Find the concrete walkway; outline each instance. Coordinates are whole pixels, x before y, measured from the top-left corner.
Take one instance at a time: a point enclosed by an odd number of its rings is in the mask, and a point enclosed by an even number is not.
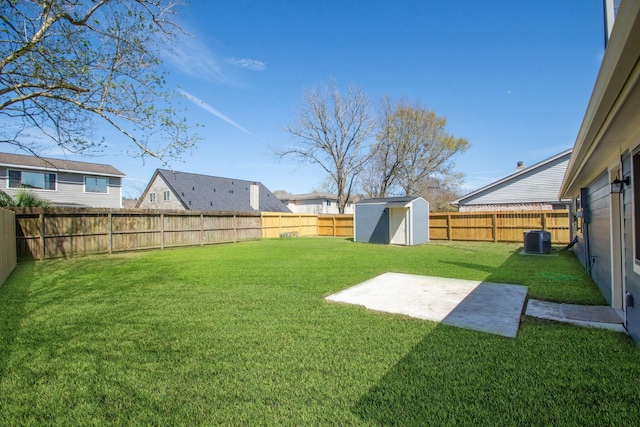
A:
[[[508,337],[516,337],[527,293],[527,287],[519,285],[497,284],[478,281],[463,280],[395,273],[385,273],[374,278],[329,296],[327,300],[364,306],[373,310],[406,315],[417,318],[439,322],[468,329],[496,334]]]
[[[528,302],[525,314],[529,316],[583,326],[607,329],[626,333],[624,326],[624,320],[616,310],[608,306],[590,306],[570,304],[563,304],[531,299]]]

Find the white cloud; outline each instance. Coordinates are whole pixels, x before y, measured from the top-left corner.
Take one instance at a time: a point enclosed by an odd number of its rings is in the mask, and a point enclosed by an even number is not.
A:
[[[228,76],[224,71],[222,65],[210,48],[195,38],[187,35],[183,35],[178,37],[174,44],[162,53],[163,59],[181,72],[201,80],[217,82],[226,86],[235,86],[233,79]]]
[[[180,89],[180,91],[185,98],[204,110],[224,121],[241,131],[251,136],[256,137],[253,133],[243,127],[233,120],[211,106],[204,101],[200,99],[186,91]]]
[[[226,62],[234,66],[254,71],[263,71],[266,69],[266,65],[264,62],[252,59],[244,59],[231,57],[226,59]]]

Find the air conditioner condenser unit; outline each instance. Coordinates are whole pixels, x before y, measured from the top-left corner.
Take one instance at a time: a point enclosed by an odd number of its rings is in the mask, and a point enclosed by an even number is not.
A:
[[[551,236],[549,232],[541,230],[530,230],[524,232],[524,251],[528,253],[546,254],[551,252]]]

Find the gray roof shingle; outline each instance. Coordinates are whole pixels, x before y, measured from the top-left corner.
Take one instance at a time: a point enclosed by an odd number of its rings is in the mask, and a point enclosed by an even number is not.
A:
[[[187,210],[206,210],[248,212],[255,210],[250,206],[250,184],[259,184],[259,211],[272,212],[291,212],[279,199],[260,182],[210,176],[198,174],[158,169],[157,172],[171,188]]]

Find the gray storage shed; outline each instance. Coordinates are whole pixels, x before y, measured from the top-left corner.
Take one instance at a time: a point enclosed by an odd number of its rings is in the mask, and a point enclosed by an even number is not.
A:
[[[354,225],[354,242],[360,242],[405,245],[417,245],[429,242],[429,203],[421,197],[393,197],[391,198],[383,198],[363,199],[355,204]]]

